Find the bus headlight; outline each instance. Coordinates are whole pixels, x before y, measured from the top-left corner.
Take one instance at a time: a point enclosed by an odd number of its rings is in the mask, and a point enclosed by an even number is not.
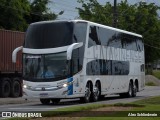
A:
[[[24,84],[23,87],[25,89],[30,89],[31,91],[32,87]]]
[[[26,89],[27,87],[27,85],[22,85],[24,86],[22,87]]]
[[[66,87],[73,84],[74,81],[70,81],[72,82],[65,83],[64,82],[63,87]]]
[[[68,86],[66,82],[64,85],[63,83],[63,87],[67,87]]]

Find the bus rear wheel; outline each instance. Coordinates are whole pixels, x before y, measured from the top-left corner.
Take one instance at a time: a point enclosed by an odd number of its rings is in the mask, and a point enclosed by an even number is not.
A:
[[[128,97],[135,97],[137,92],[137,90],[136,85],[132,82],[130,82],[129,85],[128,92],[126,93],[122,93],[118,94],[121,95],[119,96],[123,98]]]
[[[129,89],[127,93],[127,97],[132,97],[132,95],[133,91],[131,90],[133,90],[132,87],[133,86],[131,82],[129,84]]]
[[[50,103],[50,99],[40,99],[40,102],[45,105],[51,104]]]
[[[136,84],[133,84],[132,91],[132,97],[136,97],[137,92],[137,88]]]

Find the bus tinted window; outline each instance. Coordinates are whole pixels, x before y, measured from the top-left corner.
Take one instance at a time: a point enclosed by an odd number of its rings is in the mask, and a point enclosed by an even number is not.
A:
[[[111,38],[109,38],[107,46],[112,47],[118,48],[122,48],[121,41],[121,34],[118,32],[112,32],[112,34]],[[107,30],[110,31],[112,30]]]
[[[87,24],[82,22],[78,22],[74,24],[74,32],[73,39],[73,43],[82,42],[83,42],[83,46],[77,49],[74,49],[72,55],[73,56],[72,59],[72,68],[73,74],[74,74],[81,70],[83,65],[84,52],[86,40],[86,34],[87,28]]]
[[[53,48],[57,47],[66,46],[72,44],[73,28],[73,23],[69,22],[43,22],[45,23],[41,23],[31,24],[28,29],[27,32],[24,45],[25,48],[44,49],[42,48]]]
[[[101,45],[101,42],[98,38],[97,27],[95,26],[90,26],[89,33],[89,38],[88,47],[94,46],[97,45]]]
[[[128,34],[112,30],[96,26],[90,26],[89,32],[89,36],[88,47],[94,46],[96,45],[100,45],[112,47],[119,48],[128,49],[126,50],[142,51],[143,49],[143,44],[140,37],[138,37]]]
[[[107,30],[104,28],[99,28],[98,31],[98,37],[100,40],[102,44],[103,45],[107,46],[108,45],[108,41],[112,39],[112,37],[115,33],[115,32],[111,30]]]
[[[129,62],[119,61],[112,61],[112,75],[128,75],[129,73]]]
[[[108,60],[104,60],[98,59],[87,63],[87,75],[128,75],[129,73],[129,63],[128,61],[124,61]]]
[[[75,74],[81,70],[83,65],[83,58],[82,58],[78,55],[81,55],[79,53],[79,49],[75,49],[72,54],[72,58],[71,63],[72,67],[71,65],[72,73],[72,75]]]

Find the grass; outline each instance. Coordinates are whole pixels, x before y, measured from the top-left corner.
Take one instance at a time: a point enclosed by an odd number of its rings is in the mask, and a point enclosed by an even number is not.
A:
[[[71,107],[61,108],[55,111],[49,111],[42,113],[43,118],[44,117],[48,117],[57,116],[65,115],[78,112],[81,111],[88,111],[94,109],[105,107],[110,106],[106,104],[90,104],[88,105],[77,106]]]
[[[138,111],[138,113],[143,113],[146,111],[148,113],[149,111],[149,113],[153,111],[154,113],[158,113],[160,116],[160,96],[156,97],[154,97],[141,100],[137,101],[127,104],[119,103],[115,104],[115,106],[125,106],[123,107],[130,106],[136,106],[130,111],[127,112],[130,113],[128,112],[133,113],[135,113],[133,112],[137,113],[136,111]],[[114,114],[115,117],[85,117],[79,119],[82,120],[118,120],[116,119],[121,120],[159,120],[160,118],[160,117],[116,117],[117,116],[121,116],[117,114],[121,114],[121,112],[119,113],[120,112],[115,112],[115,116]],[[124,114],[123,111],[122,114]],[[158,112],[155,112],[156,111]]]
[[[153,70],[153,76],[154,76],[160,80],[160,70]]]
[[[156,84],[152,82],[148,82],[144,85],[149,86],[156,86]]]
[[[138,104],[134,103],[117,103],[112,106],[119,107],[145,107],[145,105]]]
[[[150,120],[154,119],[155,120],[159,120],[159,117],[117,117],[120,116],[128,116],[128,114],[129,112],[142,111],[142,114],[144,111],[148,111],[150,112],[155,111],[153,112],[158,111],[159,115],[160,109],[160,96],[156,97],[147,98],[142,100],[141,100],[130,103],[118,103],[110,105],[102,104],[95,104],[83,105],[71,107],[62,108],[58,109],[55,111],[50,111],[42,113],[42,116],[45,117],[53,117],[60,116],[71,115],[69,118],[71,118],[71,116],[74,115],[75,112],[81,113],[82,112],[86,112],[84,113],[88,114],[90,110],[101,108],[110,107],[129,107],[132,109],[128,109],[131,111],[122,112],[124,111],[116,111],[116,110],[111,112],[111,114],[107,115],[109,117],[80,117],[77,119],[84,120],[97,120],[102,119],[107,120],[105,119],[112,120],[118,120],[116,119],[123,120],[128,120],[128,119],[133,120],[137,119],[140,120]],[[12,118],[8,120],[31,120],[28,118]],[[108,113],[107,110],[106,113]],[[65,118],[64,120],[66,120]]]
[[[45,117],[53,117],[66,115],[76,113],[82,111],[88,111],[94,109],[106,107],[111,105],[103,104],[90,104],[88,105],[77,106],[71,107],[62,108],[55,110],[57,111],[53,110],[55,111],[50,111],[42,112],[42,116]],[[6,119],[9,120],[30,120],[30,118],[8,118],[10,119]]]
[[[158,97],[145,98],[147,99],[139,100],[131,103],[135,104],[134,103],[136,104],[143,105],[160,105],[160,96],[156,96]],[[159,110],[160,110],[160,109],[159,108]]]

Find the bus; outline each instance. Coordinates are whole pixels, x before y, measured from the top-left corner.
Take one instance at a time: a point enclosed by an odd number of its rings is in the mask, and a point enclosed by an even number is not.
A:
[[[39,98],[42,104],[57,103],[62,99],[80,98],[80,101],[83,102],[97,101],[100,99],[104,98],[105,95],[112,94],[118,94],[122,97],[135,97],[137,92],[143,90],[145,85],[144,54],[144,47],[141,35],[130,32],[107,26],[88,21],[82,20],[70,20],[62,21],[59,20],[55,21],[45,21],[33,23],[28,27],[25,38],[24,45],[17,48],[13,51],[12,57],[14,63],[16,60],[16,55],[18,51],[22,50],[23,56],[23,98]]]

